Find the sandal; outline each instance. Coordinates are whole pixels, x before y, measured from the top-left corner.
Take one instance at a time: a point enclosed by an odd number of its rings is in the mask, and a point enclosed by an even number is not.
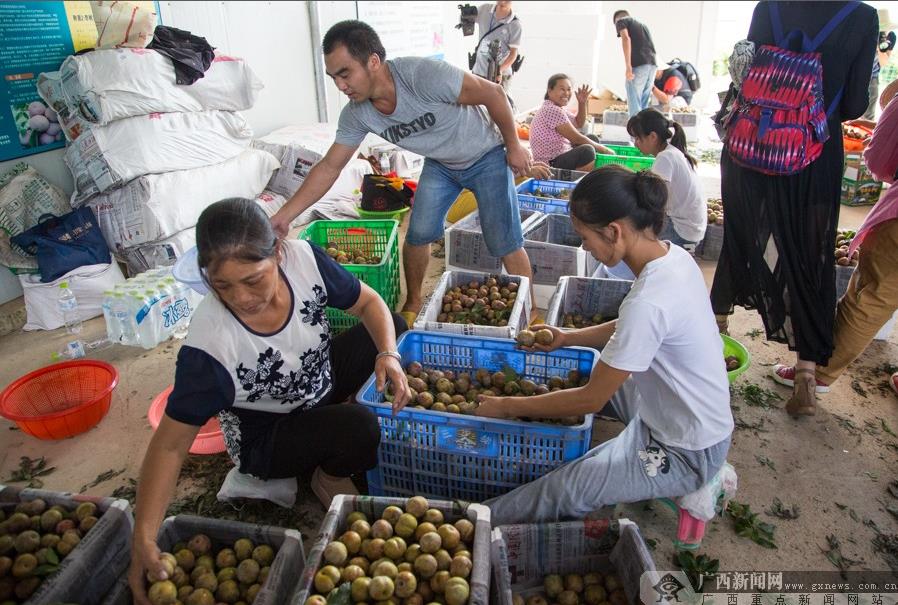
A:
[[[802,416],[812,416],[816,414],[816,396],[815,371],[808,369],[796,369],[794,379],[794,389],[793,394],[786,404],[785,409],[793,418],[798,418]]]
[[[409,329],[412,329],[416,319],[419,314],[411,311],[401,311],[400,314],[406,322]]]

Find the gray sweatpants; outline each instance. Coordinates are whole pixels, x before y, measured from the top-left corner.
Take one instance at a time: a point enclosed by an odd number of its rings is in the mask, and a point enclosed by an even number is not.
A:
[[[628,379],[620,388],[603,411],[609,413],[608,405],[627,426],[619,435],[591,450],[583,457],[562,466],[533,482],[523,485],[504,495],[484,502],[491,509],[491,522],[496,525],[582,519],[591,512],[603,506],[647,500],[663,497],[674,498],[693,492],[712,479],[725,462],[730,444],[730,437],[704,450],[695,451],[667,446],[653,439],[650,429],[639,419],[638,408],[643,404],[632,380]]]

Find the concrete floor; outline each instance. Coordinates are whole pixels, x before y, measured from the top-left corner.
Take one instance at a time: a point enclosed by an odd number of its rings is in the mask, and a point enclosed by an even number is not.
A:
[[[842,537],[844,556],[861,561],[855,567],[888,570],[887,562],[871,545],[873,527],[851,519],[869,519],[883,531],[897,533],[896,519],[885,511],[895,503],[885,489],[893,478],[898,448],[879,425],[898,430],[898,408],[894,394],[881,388],[885,378],[871,369],[897,360],[895,335],[888,342],[874,343],[845,380],[839,382],[830,395],[821,397],[821,412],[814,418],[795,423],[781,409],[761,410],[742,406],[737,415],[749,424],[765,423],[761,429],[736,431],[730,457],[740,476],[739,502],[748,502],[757,513],[769,507],[774,495],[787,504],[800,503],[802,516],[793,522],[762,516],[764,521],[776,523],[779,550],[767,550],[735,535],[729,520],[717,519],[710,526],[702,551],[721,560],[721,569],[834,569],[823,554],[828,533]],[[47,489],[77,491],[105,471],[122,469],[123,473],[86,491],[104,496],[136,477],[151,431],[145,415],[152,399],[172,383],[179,342],[169,341],[151,351],[117,347],[99,352],[95,357],[114,364],[121,374],[109,414],[96,428],[74,438],[58,441],[39,441],[21,433],[8,421],[0,419],[0,483],[19,465],[19,456],[46,457],[57,470],[43,478]],[[0,384],[5,384],[28,372],[50,363],[51,354],[64,346],[68,338],[63,330],[26,333],[18,329],[0,338]],[[740,384],[756,383],[784,397],[776,406],[780,409],[789,392],[764,377],[772,363],[793,359],[784,346],[766,342],[753,331],[761,328],[757,314],[738,309],[731,324],[731,334],[748,346],[755,362]],[[669,569],[676,526],[673,514],[656,503],[652,507],[639,504],[618,507],[613,513],[637,520],[646,537],[657,542],[655,556],[659,569]],[[315,501],[307,500],[296,505],[312,513],[299,528],[308,538],[314,536],[323,511]],[[842,208],[841,225],[849,228],[859,226],[868,208]],[[620,431],[620,424],[596,421],[593,440],[599,443]],[[101,317],[84,323],[83,340],[101,338],[106,330]],[[709,179],[705,194],[714,198],[715,166],[702,166],[702,173]],[[427,287],[432,288],[444,265],[434,258],[428,274]],[[0,308],[13,324],[22,302],[13,301]],[[710,287],[715,264],[699,261]],[[851,377],[867,388],[853,389]],[[758,463],[763,456],[771,465]]]

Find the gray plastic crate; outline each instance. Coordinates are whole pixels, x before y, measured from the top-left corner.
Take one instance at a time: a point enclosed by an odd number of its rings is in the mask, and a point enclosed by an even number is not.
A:
[[[491,551],[493,571],[493,582],[491,592],[491,604],[512,605],[512,597],[514,593],[525,597],[541,592],[544,576],[551,574],[583,574],[594,572],[606,573],[613,568],[621,582],[630,603],[640,603],[640,582],[651,582],[650,587],[659,580],[654,562],[636,524],[626,519],[601,519],[573,522],[509,525],[499,526],[492,531]]]
[[[547,285],[556,286],[562,276],[586,276],[588,271],[588,258],[592,257],[581,247],[582,241],[579,235],[575,232],[570,216],[554,213],[545,215],[533,223],[524,233],[524,247],[528,254],[533,272],[533,284],[538,285]]]
[[[412,328],[421,331],[429,331],[500,338],[513,338],[529,324],[531,308],[530,283],[527,277],[510,275],[495,275],[489,273],[464,271],[446,271],[435,288],[433,293],[419,313]],[[503,284],[511,282],[518,284],[518,295],[513,304],[507,326],[486,326],[471,324],[460,324],[440,322],[436,319],[441,314],[443,295],[453,287],[473,281],[481,281],[493,275]]]
[[[588,172],[572,170],[570,169],[554,168],[550,168],[550,179],[554,180],[570,182],[579,182],[582,178],[588,174]]]
[[[448,228],[445,233],[446,252],[445,259],[447,270],[470,270],[496,273],[502,271],[503,266],[501,258],[493,256],[489,253],[482,231],[479,213],[477,210]],[[525,230],[542,215],[542,213],[528,210],[521,210],[520,215],[522,223],[522,230]]]
[[[562,328],[564,314],[575,313],[590,317],[596,314],[600,314],[604,317],[617,316],[622,302],[629,292],[633,281],[599,278],[562,277],[549,304],[545,324]]]
[[[364,513],[372,520],[379,519],[386,508],[391,505],[404,507],[406,500],[401,498],[338,495],[333,501],[307,558],[297,590],[289,605],[303,605],[308,597],[314,593],[313,586],[314,575],[321,566],[324,550],[328,543],[336,539],[347,529],[345,519],[351,512],[360,511]],[[474,546],[472,553],[473,568],[468,580],[471,589],[468,605],[485,605],[490,602],[489,597],[490,567],[490,512],[487,507],[477,504],[462,506],[457,502],[429,500],[430,507],[442,511],[447,522],[453,522],[462,518],[468,518],[475,526]]]
[[[268,544],[277,551],[267,579],[255,600],[253,605],[280,605],[287,602],[294,592],[305,561],[301,535],[298,531],[284,528],[188,515],[179,515],[167,518],[162,524],[157,537],[159,548],[164,552],[172,548],[177,542],[186,541],[195,534],[201,533],[206,535],[212,540],[213,550],[232,545],[238,538],[249,538],[255,545]],[[106,596],[100,605],[131,605],[132,597],[125,573],[121,575],[112,590]],[[129,557],[124,557],[125,565],[129,565]]]
[[[708,225],[706,231],[704,239],[696,247],[695,255],[705,260],[718,261],[723,245],[724,229],[723,225]]]
[[[46,501],[48,506],[59,505],[69,510],[84,502],[93,502],[101,514],[97,523],[61,563],[57,572],[47,577],[25,605],[59,602],[78,603],[82,605],[94,605],[100,602],[106,592],[115,584],[116,580],[127,568],[133,530],[133,517],[130,505],[126,500],[0,485],[0,508],[10,510],[19,502],[40,498]]]

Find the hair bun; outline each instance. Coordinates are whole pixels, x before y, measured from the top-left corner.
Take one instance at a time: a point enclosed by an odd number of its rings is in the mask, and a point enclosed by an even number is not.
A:
[[[658,176],[649,170],[642,170],[637,172],[634,184],[636,192],[637,204],[641,209],[648,211],[652,213],[663,212],[666,205],[668,194],[667,184]]]

